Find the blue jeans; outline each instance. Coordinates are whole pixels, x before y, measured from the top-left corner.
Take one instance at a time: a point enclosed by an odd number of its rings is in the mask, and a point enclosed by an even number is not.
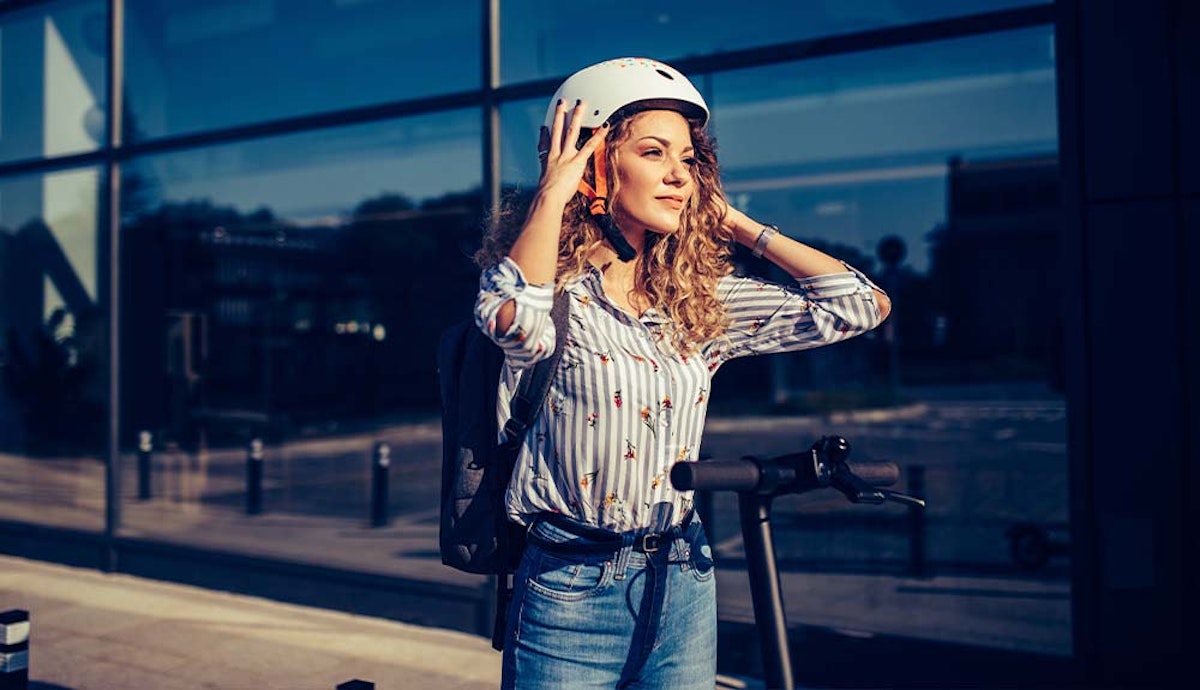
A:
[[[597,543],[539,519],[528,529],[530,538],[517,572],[504,645],[502,689],[623,688],[670,688],[674,690],[712,690],[716,682],[716,595],[712,556],[698,519],[694,519],[672,539],[663,542],[655,553],[640,553],[633,548],[634,534],[623,535],[623,547],[580,553],[574,551]],[[571,552],[536,542],[572,545]]]

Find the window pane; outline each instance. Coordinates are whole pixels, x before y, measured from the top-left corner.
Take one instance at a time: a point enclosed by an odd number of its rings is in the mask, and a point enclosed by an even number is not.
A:
[[[502,80],[507,83],[565,75],[594,62],[621,56],[648,56],[666,60],[875,29],[1045,3],[1034,0],[862,0],[851,2],[724,2],[717,0],[696,0],[686,3],[657,1],[622,6],[613,27],[598,21],[595,8],[584,4],[557,4],[552,12],[535,0],[506,0],[501,3],[502,60],[501,65]],[[580,40],[581,36],[594,29],[602,32],[603,40]]]
[[[1051,27],[713,74],[707,83],[727,193],[735,206],[863,269],[890,292],[895,310],[882,328],[862,338],[815,351],[735,363],[717,376],[705,449],[717,457],[792,453],[822,434],[841,433],[852,443],[852,460],[893,459],[907,471],[898,488],[915,490],[929,500],[919,532],[901,506],[851,506],[833,492],[816,492],[776,504],[777,550],[784,569],[790,621],[1065,658],[1071,654],[1065,401],[1062,390],[1058,266],[1058,191],[1055,83]],[[743,557],[732,497],[718,497],[718,552],[727,558]],[[757,411],[776,420],[753,433],[722,415]],[[909,573],[933,578],[919,586],[894,579]],[[838,608],[841,597],[855,597],[857,607]],[[766,269],[743,256],[750,271]]]
[[[453,0],[419,5],[375,0],[338,0],[318,3],[278,2],[271,0],[130,0],[127,4],[127,140],[132,141],[477,88],[481,74],[480,3],[475,0]]]
[[[104,102],[107,77],[106,3],[101,0],[89,0],[82,2],[55,2],[0,15],[0,161],[67,155],[96,150],[106,141],[107,121]]]
[[[531,189],[535,187],[540,176],[540,163],[536,154],[539,130],[544,120],[549,94],[544,98],[503,103],[500,109],[501,123],[501,139],[500,143],[502,174],[502,182],[509,187],[515,186]]]
[[[472,109],[137,159],[126,172],[124,348],[126,447],[134,448],[140,430],[153,434],[151,500],[127,503],[123,526],[128,533],[157,535],[223,549],[260,551],[295,558],[362,569],[377,570],[396,546],[368,536],[339,538],[337,547],[318,538],[332,526],[356,527],[366,521],[370,457],[374,441],[389,442],[397,459],[436,449],[438,394],[434,351],[443,328],[470,315],[479,277],[467,255],[479,238],[481,218],[481,117]],[[290,516],[314,529],[301,539],[287,537],[280,522],[247,518],[246,447],[255,436],[264,441],[263,512]],[[394,505],[417,511],[437,509],[439,474],[422,471],[393,482]],[[126,462],[126,499],[136,495],[133,457]],[[203,511],[204,521],[172,519]],[[410,469],[398,461],[396,474]]]
[[[101,244],[98,216],[100,171],[94,167],[42,175],[0,179],[0,359],[0,519],[96,530],[103,526],[105,432],[107,416],[107,320],[102,287]]]

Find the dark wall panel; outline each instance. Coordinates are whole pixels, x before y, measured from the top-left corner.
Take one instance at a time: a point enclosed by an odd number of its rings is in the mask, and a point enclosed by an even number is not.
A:
[[[1187,397],[1183,411],[1185,427],[1188,431],[1186,455],[1190,464],[1187,475],[1190,480],[1188,493],[1190,505],[1186,506],[1190,522],[1185,525],[1192,538],[1198,531],[1197,515],[1200,504],[1200,361],[1196,354],[1200,352],[1200,274],[1195,267],[1200,267],[1200,200],[1191,200],[1185,207],[1185,219],[1183,231],[1183,253],[1185,264],[1189,267],[1183,278],[1183,311],[1186,328],[1183,345],[1187,375],[1186,384]],[[1193,554],[1193,560],[1186,564],[1188,581],[1195,582],[1198,576],[1194,545],[1185,544],[1181,545],[1183,552]],[[1200,613],[1200,595],[1194,591],[1191,595],[1192,617]]]
[[[1179,154],[1181,158],[1181,188],[1185,194],[1200,194],[1200,4],[1192,0],[1178,0],[1180,8],[1176,31],[1178,78],[1177,82],[1178,96]]]
[[[1090,0],[1079,3],[1083,67],[1083,108],[1084,160],[1088,168],[1086,196],[1093,199],[1126,198],[1165,194],[1172,192],[1172,109],[1167,0],[1146,0],[1142,3],[1119,0]]]
[[[1165,201],[1092,205],[1088,212],[1091,355],[1093,462],[1097,469],[1094,487],[1098,541],[1098,575],[1101,594],[1096,623],[1100,640],[1097,652],[1106,662],[1109,678],[1119,683],[1146,683],[1145,667],[1167,669],[1183,638],[1182,585],[1183,492],[1178,479],[1185,476],[1184,433],[1178,414],[1184,404],[1181,376],[1181,278],[1177,266],[1179,229],[1175,202]]]

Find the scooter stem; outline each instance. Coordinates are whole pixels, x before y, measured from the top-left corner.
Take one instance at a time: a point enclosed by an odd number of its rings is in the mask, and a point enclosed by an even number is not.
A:
[[[794,686],[788,642],[788,632],[780,582],[776,562],[770,517],[773,495],[741,491],[738,495],[739,513],[754,612],[759,633],[766,687],[794,690]]]

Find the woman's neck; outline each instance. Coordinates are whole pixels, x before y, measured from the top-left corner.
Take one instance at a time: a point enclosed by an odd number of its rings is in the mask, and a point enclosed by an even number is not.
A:
[[[645,244],[646,230],[642,229],[638,231],[632,231],[622,230],[622,234],[631,247],[635,250],[635,258],[627,262],[620,261],[616,252],[609,243],[605,242],[593,252],[589,258],[590,263],[599,269],[609,284],[618,285],[630,290],[634,287],[637,264],[640,262]]]
[[[601,272],[605,292],[608,298],[622,308],[637,316],[641,315],[649,305],[644,296],[638,296],[636,289],[636,277],[644,246],[645,230],[638,233],[623,232],[626,239],[636,251],[636,257],[628,262],[621,261],[610,244],[604,243],[591,254],[588,261]]]
[[[635,281],[636,267],[640,260],[640,255],[629,262],[624,262],[619,259],[615,251],[606,245],[598,249],[589,257],[589,261],[604,277],[606,283],[621,286],[627,289],[632,289]]]

